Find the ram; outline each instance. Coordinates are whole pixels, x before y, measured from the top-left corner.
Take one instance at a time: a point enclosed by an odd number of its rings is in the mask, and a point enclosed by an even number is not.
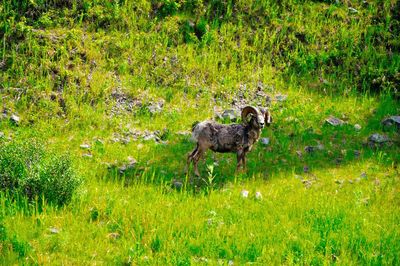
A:
[[[241,111],[242,124],[234,124],[226,125],[220,124],[214,121],[203,121],[194,126],[192,132],[192,137],[196,143],[195,149],[188,155],[186,167],[186,173],[188,170],[191,162],[193,162],[195,175],[200,176],[198,169],[198,163],[205,152],[209,149],[214,152],[227,153],[225,152],[236,153],[237,157],[237,170],[242,166],[246,169],[246,155],[251,149],[255,142],[256,143],[260,136],[261,130],[265,125],[269,126],[272,121],[269,111],[251,106],[247,106]]]

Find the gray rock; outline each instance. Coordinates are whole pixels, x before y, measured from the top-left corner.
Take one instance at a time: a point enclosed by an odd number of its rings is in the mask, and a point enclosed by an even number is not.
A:
[[[323,144],[318,144],[316,147],[317,150],[324,150],[325,148]]]
[[[310,170],[308,166],[307,165],[303,167],[303,171],[304,173],[308,173]]]
[[[313,146],[307,146],[304,148],[305,152],[310,153],[312,153],[317,149]]]
[[[130,161],[126,164],[124,164],[118,168],[118,172],[121,174],[123,174],[127,171],[132,170],[136,167],[137,162],[134,158],[130,157],[128,157],[128,161]]]
[[[264,89],[264,85],[263,82],[259,81],[258,83],[257,81],[257,89],[259,90],[263,90]]]
[[[361,126],[359,124],[355,124],[354,127],[354,128],[356,131],[360,131],[361,130]]]
[[[314,146],[305,146],[304,151],[308,153],[312,153],[318,150],[320,150],[320,151],[325,149],[324,145],[319,143],[318,145]],[[301,155],[301,151],[298,151],[298,156],[300,152],[300,157]]]
[[[262,196],[261,192],[257,191],[255,194],[255,198],[258,200],[262,200],[263,197]]]
[[[249,195],[249,191],[245,190],[242,190],[241,193],[240,193],[243,198],[247,198]]]
[[[191,134],[191,132],[187,131],[178,131],[177,134],[183,136],[190,136]]]
[[[183,182],[178,180],[173,180],[171,184],[172,188],[173,188],[177,190],[181,190],[183,187]]]
[[[107,235],[109,239],[111,239],[115,240],[120,238],[120,234],[116,232],[111,232],[113,233],[110,233]]]
[[[155,103],[151,103],[147,108],[149,112],[153,115],[154,115],[161,112],[163,108],[164,104],[164,100],[162,100],[160,101]]]
[[[51,234],[58,234],[60,231],[58,228],[54,227],[50,227],[49,230]]]
[[[344,183],[344,180],[340,180],[338,179],[334,181],[336,182],[334,183],[341,185]]]
[[[86,149],[87,150],[91,148],[92,147],[88,144],[81,144],[80,147],[82,149]]]
[[[333,126],[340,126],[346,123],[342,120],[338,118],[331,116],[325,120],[328,123]]]
[[[279,94],[275,96],[275,100],[279,102],[283,102],[286,101],[288,96],[286,95]]]
[[[145,133],[143,136],[143,140],[147,141],[152,140],[153,140],[157,141],[158,137],[153,133],[147,132],[149,133]]]
[[[384,143],[390,141],[390,140],[386,135],[382,135],[378,133],[376,133],[372,134],[372,135],[368,137],[368,142],[371,143],[377,143],[379,144]]]
[[[10,117],[10,121],[17,125],[18,125],[20,121],[20,117],[15,114],[12,114]]]
[[[349,7],[348,9],[350,13],[355,14],[359,12],[358,10],[352,7]]]
[[[96,144],[99,145],[104,145],[104,141],[98,138],[96,138],[95,141]]]
[[[362,172],[364,173],[361,173],[360,178],[365,179],[367,179],[367,175],[366,172]]]
[[[261,144],[263,144],[265,146],[269,145],[270,141],[270,139],[268,138],[261,138],[260,140]]]
[[[304,179],[306,180],[302,180],[302,182],[306,189],[307,187],[307,189],[310,188],[312,186],[313,182],[310,180]]]
[[[221,115],[222,119],[226,119],[232,122],[236,122],[239,116],[238,115],[236,111],[232,109],[227,109],[229,110],[225,110]]]
[[[384,128],[388,128],[394,126],[396,126],[398,131],[399,129],[400,131],[400,116],[391,116],[387,118],[385,118],[382,122],[382,126],[383,124]]]

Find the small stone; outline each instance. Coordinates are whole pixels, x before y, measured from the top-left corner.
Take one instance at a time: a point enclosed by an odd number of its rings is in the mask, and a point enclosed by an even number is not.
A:
[[[305,179],[307,180],[302,180],[302,182],[306,189],[307,187],[307,189],[310,188],[312,185],[312,181]]]
[[[96,138],[95,143],[98,145],[104,145],[104,141],[100,139]]]
[[[344,183],[344,180],[337,180],[339,179],[335,180],[335,183],[341,185]]]
[[[188,131],[178,131],[177,134],[183,136],[189,136],[192,134]]]
[[[93,155],[89,153],[86,153],[82,155],[82,157],[87,158],[92,158],[93,156]]]
[[[311,146],[307,146],[304,148],[305,152],[309,153],[313,153],[315,151],[315,147]]]
[[[150,113],[151,114],[153,115],[161,112],[163,108],[164,104],[164,103],[163,99],[162,101],[158,101],[160,102],[150,104],[147,108]]]
[[[375,133],[368,137],[369,144],[370,143],[384,143],[390,141],[390,140],[386,135],[382,135],[378,133]]]
[[[222,119],[227,119],[232,122],[236,122],[238,118],[237,112],[236,111],[232,109],[227,109],[229,110],[225,110],[221,115]]]
[[[299,175],[297,175],[294,176],[296,179],[303,180],[303,177]]]
[[[366,205],[369,203],[370,198],[369,197],[361,199],[361,202]]]
[[[20,117],[14,114],[13,113],[10,117],[10,121],[17,125],[18,125],[20,121]]]
[[[123,165],[118,168],[118,170],[120,174],[124,174],[126,171],[133,170],[135,168],[137,161],[134,159],[130,157],[128,157],[128,159],[130,158],[129,163]]]
[[[132,158],[134,157],[128,156],[128,158],[127,158],[129,162],[130,165],[135,165],[137,163],[136,159]]]
[[[129,144],[131,141],[130,137],[122,137],[120,140],[121,143],[125,145]]]
[[[259,81],[257,84],[257,88],[260,92],[261,91],[264,89],[264,85],[263,82]]]
[[[51,234],[58,234],[60,231],[58,228],[54,227],[50,227],[49,230]]]
[[[183,183],[181,181],[177,180],[173,180],[172,183],[172,188],[176,189],[177,190],[181,190],[183,187]]]
[[[360,178],[365,179],[367,179],[367,175],[364,171],[362,174],[361,172]]]
[[[323,144],[318,144],[315,148],[318,150],[324,150],[325,148]]]
[[[360,155],[362,153],[358,150],[354,150],[354,155],[357,159]]]
[[[110,233],[106,236],[110,239],[114,239],[113,240],[120,238],[120,234],[116,232],[111,232],[113,233]]]
[[[255,198],[258,200],[261,200],[262,199],[262,195],[261,192],[257,191],[255,194]]]
[[[243,198],[247,198],[249,194],[249,191],[245,190],[243,190],[241,191],[241,195]]]
[[[344,124],[345,122],[342,120],[338,118],[331,116],[325,120],[328,123],[333,126],[340,126]]]
[[[86,150],[91,148],[92,147],[88,144],[81,144],[80,147],[82,149],[86,149]]]
[[[155,140],[155,141],[157,140],[157,136],[153,133],[145,133],[143,136],[143,140],[147,141],[151,140]]]
[[[394,124],[397,128],[397,130],[400,130],[400,116],[391,116],[387,118],[385,118],[382,122],[382,126],[383,124],[384,128],[388,128],[393,126]]]
[[[275,100],[279,102],[283,102],[286,101],[288,96],[286,95],[279,94],[275,96]]]
[[[349,7],[348,9],[350,13],[354,14],[358,13],[358,10],[352,7]]]
[[[359,124],[355,124],[354,127],[354,128],[356,131],[360,131],[361,130],[361,126]]]
[[[309,171],[309,167],[308,166],[304,166],[303,168],[303,172],[306,173],[310,172]]]
[[[261,137],[260,142],[265,146],[269,145],[270,141],[270,139],[268,138],[262,138]]]

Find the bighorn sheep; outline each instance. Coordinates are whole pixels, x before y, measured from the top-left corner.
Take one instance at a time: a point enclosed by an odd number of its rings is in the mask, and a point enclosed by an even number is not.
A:
[[[246,155],[251,149],[253,145],[260,137],[261,130],[265,125],[269,126],[272,121],[270,114],[267,110],[258,110],[257,108],[250,106],[246,106],[242,111],[241,115],[242,119],[242,124],[237,124],[225,125],[217,123],[214,121],[204,121],[199,123],[193,127],[192,134],[193,139],[196,141],[196,147],[189,155],[187,159],[186,173],[191,163],[193,160],[195,175],[200,176],[198,169],[198,163],[205,151],[209,149],[215,152],[222,152],[220,153],[231,152],[237,154],[237,171],[242,164],[244,169],[246,166]]]

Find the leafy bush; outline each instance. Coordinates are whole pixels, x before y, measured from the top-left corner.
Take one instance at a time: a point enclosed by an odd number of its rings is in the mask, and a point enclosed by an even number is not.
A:
[[[68,202],[71,198],[74,192],[80,183],[80,180],[73,169],[70,158],[66,155],[59,155],[52,152],[47,152],[42,145],[35,141],[29,142],[13,142],[0,144],[0,190],[6,192],[14,197],[18,195],[26,196],[30,200],[34,200],[38,198],[44,198],[47,202],[61,206]]]

